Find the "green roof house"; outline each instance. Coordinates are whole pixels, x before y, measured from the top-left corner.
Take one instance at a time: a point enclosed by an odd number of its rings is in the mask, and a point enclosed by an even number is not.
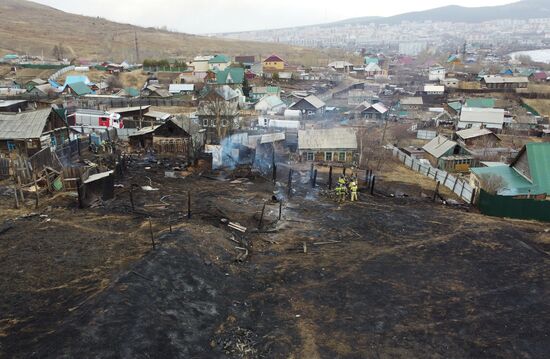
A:
[[[478,187],[482,187],[481,180],[483,176],[496,176],[502,178],[503,186],[497,192],[498,195],[507,196],[539,195],[544,194],[550,199],[550,143],[528,143],[522,149],[514,160],[509,166],[507,165],[471,169],[472,177],[471,181]]]
[[[234,84],[241,85],[243,84],[245,72],[243,68],[239,67],[228,67],[227,69],[216,71],[216,83],[219,85],[223,85],[225,84],[230,85]]]
[[[213,71],[220,70],[224,70],[229,67],[231,63],[231,59],[227,56],[223,55],[216,55],[208,61],[209,69]]]
[[[76,82],[67,85],[64,91],[64,93],[78,96],[83,96],[88,94],[92,94],[94,92],[83,82]]]

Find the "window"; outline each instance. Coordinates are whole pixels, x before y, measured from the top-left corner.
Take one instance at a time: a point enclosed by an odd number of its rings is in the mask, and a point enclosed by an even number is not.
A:
[[[312,152],[308,152],[307,155],[307,161],[313,161],[314,159],[314,153]]]
[[[208,127],[208,119],[203,119],[203,127]]]
[[[16,146],[14,142],[10,141],[8,141],[7,144],[8,151],[14,151],[16,148]]]
[[[346,159],[346,153],[344,152],[340,152],[339,155],[339,161],[344,162]]]
[[[332,161],[333,157],[333,153],[331,152],[325,152],[325,160],[328,161]]]

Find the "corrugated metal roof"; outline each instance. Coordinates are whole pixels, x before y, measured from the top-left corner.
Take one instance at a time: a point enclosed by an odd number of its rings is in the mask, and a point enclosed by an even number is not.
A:
[[[169,87],[169,91],[170,93],[174,93],[189,92],[194,91],[194,84],[170,84]]]
[[[550,194],[550,143],[529,143],[526,145],[527,151],[527,155],[531,177],[538,190],[539,193],[545,193]]]
[[[470,99],[466,99],[465,105],[466,107],[483,108],[493,108],[495,105],[495,99],[493,98],[468,98]]]
[[[350,149],[357,150],[357,138],[355,130],[347,128],[333,128],[331,129],[323,129],[301,130],[298,131],[298,149],[318,149],[322,150],[337,149]]]
[[[40,138],[47,123],[48,118],[51,112],[51,109],[45,109],[31,112],[25,112],[12,115],[0,115],[0,140],[23,139]]]
[[[423,101],[422,97],[405,97],[400,100],[400,104],[403,105],[423,105]]]
[[[457,131],[456,134],[458,136],[462,139],[465,140],[469,139],[493,134],[493,132],[487,129],[471,128],[467,129],[466,129],[459,131]]]
[[[527,194],[533,189],[533,185],[510,166],[506,165],[496,165],[498,166],[486,167],[472,168],[469,170],[479,178],[490,175],[502,178],[505,187],[498,191],[498,195],[510,196]]]
[[[423,150],[436,158],[440,158],[441,157],[450,150],[457,146],[458,144],[444,136],[440,135],[432,140],[423,147]]]
[[[304,99],[306,101],[311,104],[311,105],[317,109],[319,109],[326,106],[326,104],[320,99],[316,96],[314,95],[310,95]]]
[[[504,117],[505,111],[502,109],[482,108],[468,107],[463,107],[461,113],[460,120],[461,122],[478,123],[482,123],[497,124],[502,125],[504,122]]]
[[[274,133],[270,134],[266,134],[261,136],[260,142],[261,144],[277,142],[278,141],[284,141],[285,139],[285,133]]]
[[[484,76],[483,78],[486,83],[496,84],[503,83],[528,83],[529,81],[527,77],[513,77],[493,76]]]

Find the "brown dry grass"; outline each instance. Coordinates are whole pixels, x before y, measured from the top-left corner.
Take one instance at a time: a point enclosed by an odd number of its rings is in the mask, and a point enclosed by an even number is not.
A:
[[[550,100],[548,99],[523,99],[523,102],[535,109],[540,115],[545,116],[550,116]]]

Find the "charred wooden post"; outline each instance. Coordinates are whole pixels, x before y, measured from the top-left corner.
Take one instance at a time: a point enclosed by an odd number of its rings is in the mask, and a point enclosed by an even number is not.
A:
[[[346,176],[346,168],[344,165],[343,169],[343,173],[342,171],[343,176]]]
[[[433,197],[433,201],[434,203],[439,192],[440,181],[439,183],[439,180],[436,184],[436,185]]]
[[[310,170],[310,181],[313,177],[314,165],[312,162]]]
[[[83,201],[82,182],[80,178],[79,178],[77,178],[76,183],[78,199],[79,207],[81,209],[85,208],[84,207]]]
[[[273,170],[272,174],[273,178],[273,183],[275,184],[277,180],[277,167],[275,163],[273,163],[272,172]]]
[[[312,182],[312,188],[315,188],[316,186],[317,177],[318,171],[316,168],[314,171]]]
[[[33,171],[33,176],[32,174],[35,190],[35,209],[38,209],[39,205],[39,188],[37,182],[36,175]]]
[[[292,190],[292,177],[293,171],[294,170],[290,169],[289,172],[287,188],[288,188],[288,197],[290,198]]]
[[[283,201],[281,201],[283,200],[279,201],[279,213],[278,220],[281,220],[282,216],[282,207]]]
[[[328,189],[331,190],[332,188],[332,180],[333,168],[331,165],[329,168],[329,174],[328,185]]]
[[[154,239],[154,235],[153,231],[151,218],[149,216],[148,222],[149,220],[149,225],[151,240],[152,245],[153,249],[156,249],[156,245]]]
[[[192,192],[188,191],[188,195],[187,212],[187,218],[190,219],[191,219],[191,193]]]
[[[263,220],[265,212],[266,203],[265,202],[262,208],[261,214],[258,226],[258,230],[260,230],[262,228]]]
[[[374,176],[372,176],[371,189],[370,194],[373,195],[374,195],[375,181],[376,177]]]

